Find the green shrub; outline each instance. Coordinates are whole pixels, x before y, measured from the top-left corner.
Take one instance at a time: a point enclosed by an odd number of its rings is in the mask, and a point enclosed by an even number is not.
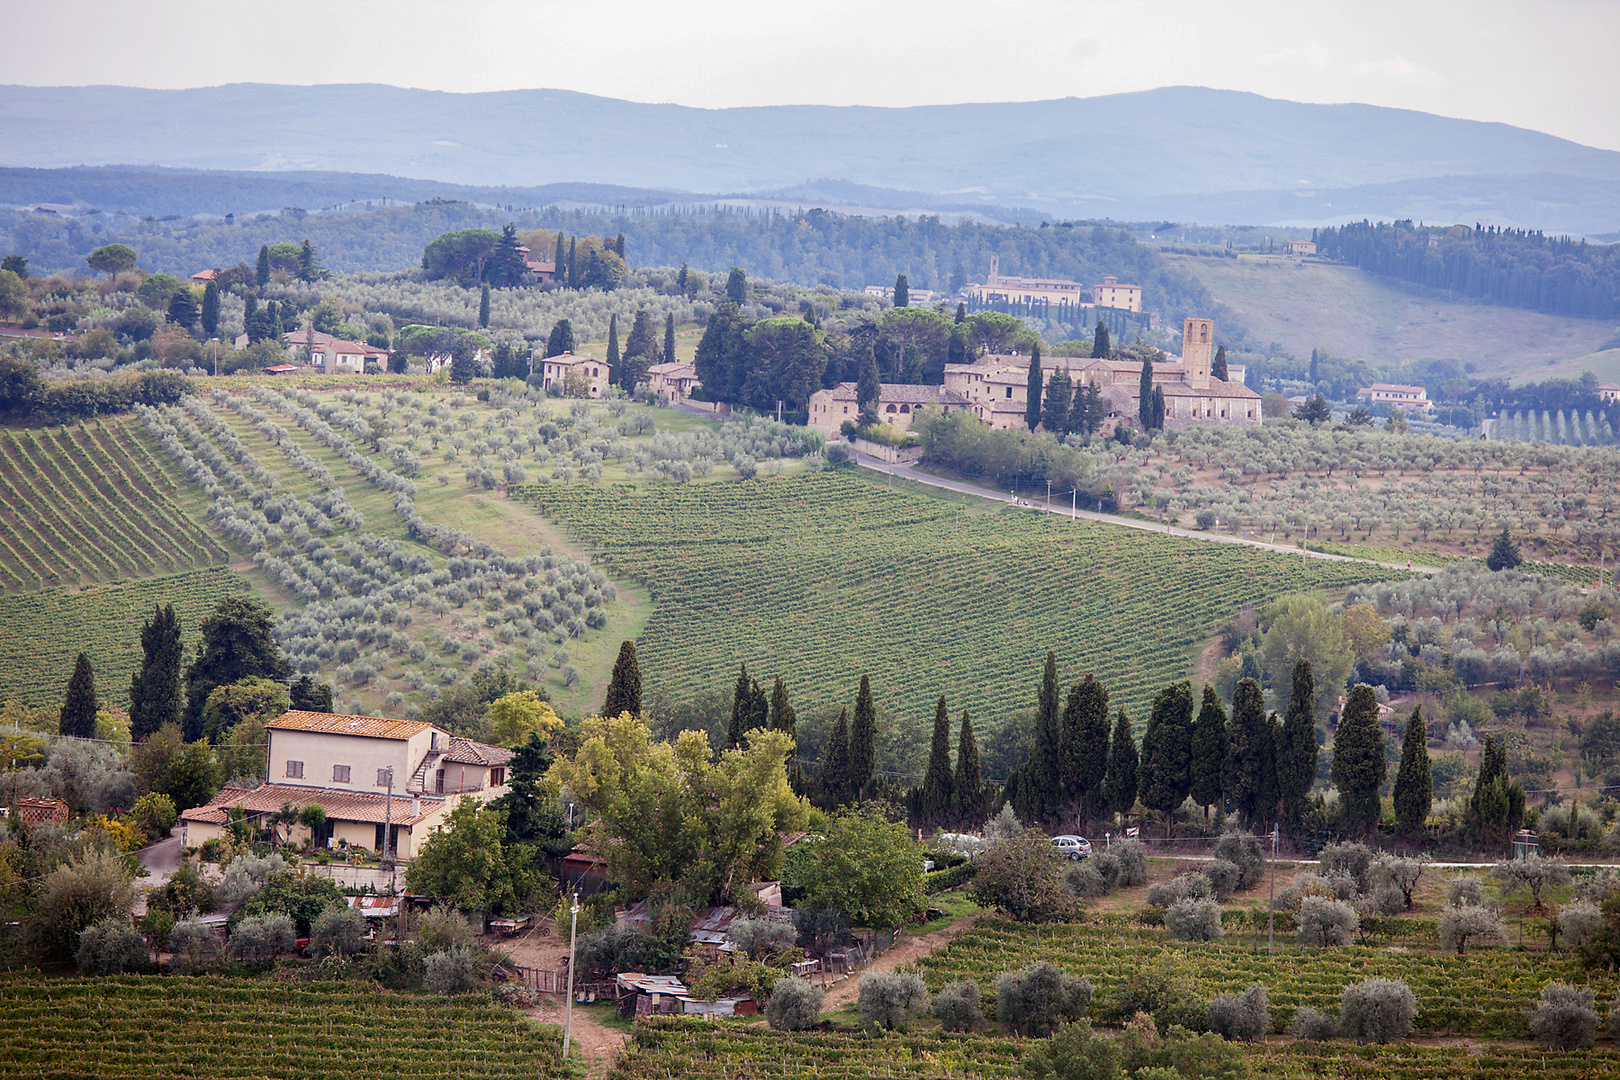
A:
[[[984,1016],[981,992],[977,983],[969,978],[945,984],[935,996],[933,1006],[934,1013],[941,1021],[943,1029],[950,1032],[971,1032],[983,1023]]]
[[[1175,903],[1182,900],[1213,899],[1213,886],[1207,877],[1201,873],[1180,873],[1166,881],[1149,886],[1146,897],[1147,906],[1167,909]]]
[[[228,940],[226,952],[227,958],[248,965],[262,967],[269,966],[280,956],[292,951],[296,944],[296,930],[292,918],[282,913],[244,918],[236,927]]]
[[[76,956],[77,966],[82,973],[93,975],[112,975],[139,970],[147,966],[149,958],[146,943],[127,917],[109,916],[98,921],[81,932]]]
[[[347,957],[357,955],[365,949],[366,919],[358,909],[345,905],[329,908],[313,920],[310,951],[317,958],[332,955]]]
[[[1224,859],[1216,858],[1203,869],[1202,874],[1209,883],[1212,894],[1218,900],[1225,900],[1239,889],[1242,878],[1242,871],[1236,864]]]
[[[1048,962],[1041,961],[1019,970],[1004,972],[997,979],[996,1016],[1015,1033],[1031,1037],[1046,1037],[1063,1021],[1079,1019],[1085,1015],[1094,993],[1092,985],[1087,978],[1077,978]]]
[[[1302,1007],[1296,1012],[1289,1029],[1290,1034],[1297,1039],[1315,1041],[1325,1041],[1333,1038],[1337,1032],[1337,1024],[1334,1018],[1323,1013],[1313,1007]]]
[[[824,991],[802,978],[790,977],[777,980],[765,1009],[765,1016],[772,1029],[792,1031],[806,1030],[819,1023]]]
[[[1120,866],[1119,887],[1130,887],[1142,885],[1147,881],[1147,848],[1141,841],[1133,839],[1114,844],[1110,848],[1109,852],[1119,861]]]
[[[429,992],[447,995],[463,993],[471,990],[475,983],[476,961],[470,949],[460,946],[450,948],[427,955],[423,963],[423,988]]]
[[[1261,881],[1265,877],[1266,862],[1263,850],[1256,837],[1234,834],[1226,834],[1221,837],[1213,851],[1214,859],[1227,861],[1239,869],[1239,879],[1234,891],[1246,890]]]
[[[1303,944],[1323,947],[1349,944],[1359,925],[1357,913],[1349,903],[1317,896],[1306,896],[1301,903],[1296,922],[1296,939]]]
[[[1470,905],[1463,907],[1447,907],[1438,921],[1437,928],[1439,942],[1442,948],[1455,948],[1459,955],[1465,954],[1468,944],[1483,945],[1487,944],[1506,945],[1509,941],[1506,929],[1500,917],[1488,907]]]
[[[1590,1047],[1595,1041],[1599,1020],[1595,1005],[1595,992],[1589,987],[1578,987],[1556,982],[1544,986],[1538,1003],[1530,1017],[1531,1034],[1546,1049],[1569,1050]]]
[[[907,1030],[912,1020],[924,1014],[928,1009],[930,1001],[928,991],[921,975],[914,972],[896,972],[872,972],[862,976],[858,986],[857,1010],[867,1030]]]
[[[170,949],[174,966],[182,972],[193,974],[205,971],[217,964],[224,957],[224,944],[212,926],[194,918],[181,921],[175,924],[169,935]]]
[[[1411,1034],[1417,1011],[1416,999],[1408,985],[1403,981],[1380,978],[1370,978],[1360,983],[1345,987],[1341,995],[1340,1032],[1363,1042],[1371,1041],[1382,1044]]]
[[[1270,1022],[1266,990],[1259,983],[1250,986],[1241,996],[1228,993],[1218,994],[1209,1004],[1209,1029],[1226,1040],[1251,1042],[1261,1039],[1269,1030]]]
[[[1223,936],[1221,909],[1216,901],[1208,898],[1196,899],[1189,898],[1176,901],[1165,910],[1165,923],[1172,936],[1178,940],[1201,942],[1216,940]]]

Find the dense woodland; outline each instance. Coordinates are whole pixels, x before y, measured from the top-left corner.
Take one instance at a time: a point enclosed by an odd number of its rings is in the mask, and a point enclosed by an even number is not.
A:
[[[1365,271],[1457,295],[1554,314],[1590,318],[1613,318],[1620,310],[1620,245],[1594,245],[1569,237],[1549,237],[1540,232],[1484,226],[1417,227],[1409,219],[1375,224],[1366,221],[1315,231],[1319,255],[1348,263]]]

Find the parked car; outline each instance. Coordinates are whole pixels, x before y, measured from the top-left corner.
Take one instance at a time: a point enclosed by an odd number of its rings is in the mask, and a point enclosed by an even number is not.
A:
[[[1059,853],[1070,859],[1079,860],[1089,857],[1091,850],[1090,842],[1085,838],[1073,835],[1060,835],[1052,838],[1051,842]]]

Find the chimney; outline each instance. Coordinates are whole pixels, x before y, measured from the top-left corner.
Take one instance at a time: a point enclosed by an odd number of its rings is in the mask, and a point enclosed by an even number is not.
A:
[[[421,812],[420,799],[419,795],[413,793],[412,800],[412,813],[413,817],[419,817]]]

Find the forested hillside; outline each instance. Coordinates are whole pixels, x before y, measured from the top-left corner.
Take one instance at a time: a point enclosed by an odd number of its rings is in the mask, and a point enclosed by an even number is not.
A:
[[[1549,237],[1540,232],[1483,227],[1415,228],[1410,220],[1374,224],[1366,221],[1316,231],[1319,255],[1353,264],[1364,271],[1494,303],[1561,315],[1609,319],[1620,313],[1620,245],[1594,245],[1568,237]]]

